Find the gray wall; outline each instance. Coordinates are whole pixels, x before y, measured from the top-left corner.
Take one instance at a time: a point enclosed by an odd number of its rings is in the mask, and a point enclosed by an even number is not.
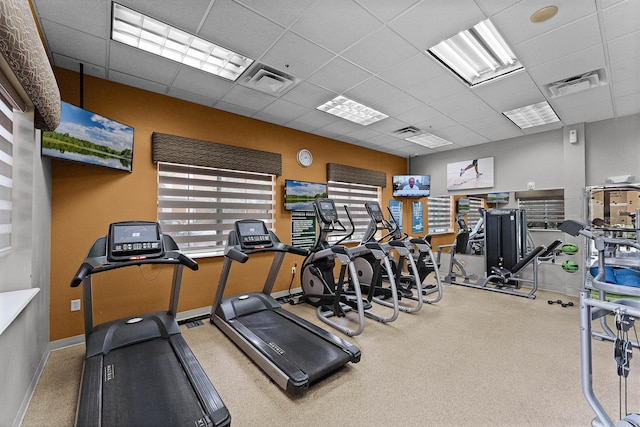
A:
[[[565,213],[567,218],[581,219],[583,215],[583,191],[585,186],[605,184],[606,177],[630,174],[636,176],[636,181],[640,183],[640,114],[586,124],[579,124],[541,133],[413,158],[409,162],[409,174],[431,174],[431,193],[438,196],[445,195],[484,193],[498,191],[527,191],[527,182],[535,182],[535,189],[554,189],[563,188],[565,192]],[[446,187],[446,164],[484,157],[494,157],[494,187],[485,189],[448,191]],[[555,265],[544,265],[541,269],[541,288],[576,295],[582,282],[581,273],[573,274],[565,273]],[[547,244],[556,239],[576,243],[583,247],[584,243],[560,232],[543,231],[532,233],[535,244]],[[570,144],[568,140],[569,129],[578,129],[578,144]],[[512,193],[509,206],[515,206]]]
[[[51,178],[50,161],[41,161],[39,132],[34,131],[32,113],[15,113],[14,120],[12,250],[0,258],[0,292],[11,291],[39,287],[40,291],[16,319],[0,336],[0,426],[19,425],[47,355],[49,340],[49,284],[51,201]]]

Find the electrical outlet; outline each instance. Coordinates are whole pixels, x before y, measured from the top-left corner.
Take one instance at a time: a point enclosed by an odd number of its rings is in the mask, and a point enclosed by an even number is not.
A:
[[[79,311],[81,307],[80,299],[74,299],[76,300],[71,300],[71,305],[70,310],[73,311]]]
[[[527,189],[530,190],[534,190],[535,188],[535,182],[527,182]]]

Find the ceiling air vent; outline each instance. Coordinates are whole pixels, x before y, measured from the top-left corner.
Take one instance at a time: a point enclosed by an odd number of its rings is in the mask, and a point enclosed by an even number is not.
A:
[[[245,86],[263,92],[273,95],[281,95],[294,85],[297,81],[295,77],[292,76],[270,67],[263,64],[258,63],[251,68],[242,79],[240,83]]]
[[[416,135],[422,132],[423,131],[414,126],[408,126],[403,128],[402,128],[392,132],[394,134],[402,138],[410,137],[411,136]]]
[[[604,68],[583,74],[545,85],[546,89],[551,99],[552,98],[563,96],[579,92],[607,84]]]

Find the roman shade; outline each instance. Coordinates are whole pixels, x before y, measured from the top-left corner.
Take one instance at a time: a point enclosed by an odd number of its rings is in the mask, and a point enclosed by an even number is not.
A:
[[[386,187],[386,173],[378,171],[332,163],[327,163],[327,169],[326,173],[327,177],[327,181],[333,181],[369,185],[384,188]]]
[[[282,176],[282,159],[281,154],[217,143],[177,136],[153,132],[152,137],[152,161],[157,162],[164,162],[224,169],[271,174],[278,176]]]
[[[35,107],[35,127],[42,130],[51,131],[58,126],[60,118],[60,94],[54,74],[39,36],[36,25],[28,0],[1,0],[0,5],[0,63],[0,73],[3,81],[3,86],[11,86],[13,76]],[[15,93],[9,93],[5,92],[5,96],[14,98],[14,104],[20,104],[20,101],[15,99]]]

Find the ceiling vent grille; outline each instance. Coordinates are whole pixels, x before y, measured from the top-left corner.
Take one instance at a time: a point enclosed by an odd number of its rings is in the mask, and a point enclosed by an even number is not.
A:
[[[546,89],[550,98],[554,98],[571,94],[597,87],[607,84],[604,68],[599,70],[593,71],[552,83],[545,86]]]
[[[259,91],[278,96],[283,94],[297,82],[297,78],[263,64],[258,63],[251,68],[242,78],[240,83],[245,86]]]
[[[408,126],[403,128],[402,128],[392,132],[394,134],[398,136],[403,138],[411,136],[416,135],[422,132],[423,131],[414,126]]]

